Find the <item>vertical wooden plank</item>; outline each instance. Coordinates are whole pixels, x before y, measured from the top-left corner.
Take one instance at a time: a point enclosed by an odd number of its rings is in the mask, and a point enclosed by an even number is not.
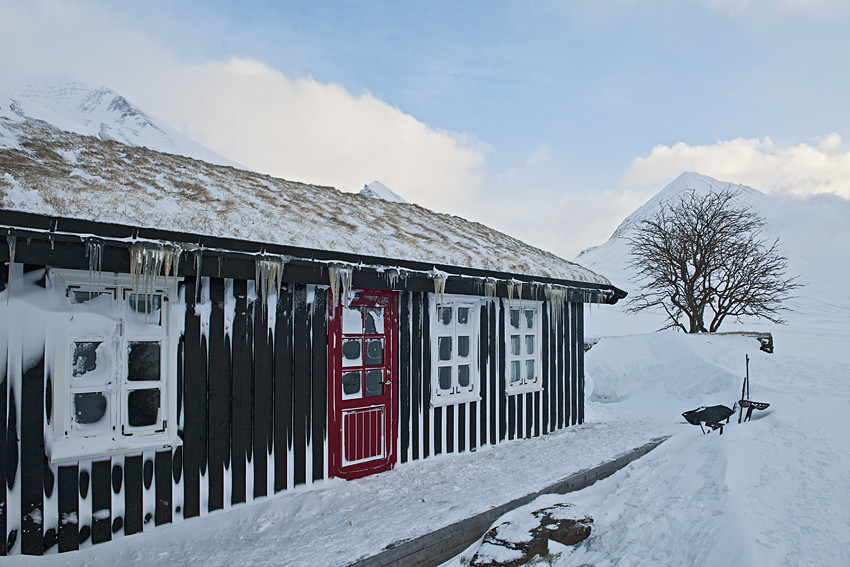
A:
[[[112,510],[111,460],[107,460],[92,462],[91,484],[92,508],[92,542],[96,544],[111,540]]]
[[[325,476],[325,448],[327,436],[328,378],[328,332],[326,316],[327,310],[327,292],[323,289],[317,289],[314,295],[312,315],[312,361],[311,365],[312,381],[312,417],[311,421],[312,431],[312,480],[322,480]]]
[[[130,535],[141,531],[143,523],[143,491],[142,487],[143,477],[143,460],[142,455],[125,456],[124,463],[124,495],[125,499],[124,522],[124,535]]]
[[[306,285],[295,283],[294,290],[293,323],[293,357],[294,361],[293,386],[293,447],[294,485],[304,484],[307,478],[306,461],[307,437],[309,429],[310,394],[311,377],[310,368],[311,356],[310,333],[310,322],[307,301]]]
[[[423,450],[423,458],[428,457],[430,452],[429,440],[432,435],[437,435],[440,430],[440,428],[430,422],[431,382],[431,359],[430,314],[429,297],[428,293],[422,293],[422,372],[422,428]]]
[[[573,342],[573,347],[577,357],[578,408],[577,417],[578,424],[584,423],[585,396],[584,387],[584,310],[583,304],[578,304],[577,323],[577,330],[575,339]]]
[[[498,300],[499,307],[498,312],[498,344],[500,345],[498,361],[498,384],[499,412],[499,441],[503,441],[506,437],[508,422],[506,383],[506,350],[507,341],[505,325],[505,311],[504,300],[500,298]],[[510,411],[510,416],[513,417],[514,413]]]
[[[6,488],[7,468],[9,464],[9,457],[7,453],[8,386],[7,371],[7,361],[8,347],[7,343],[2,343],[0,347],[0,389],[0,458],[0,505],[0,556],[6,556],[7,512]],[[0,290],[2,287],[2,282],[0,282]],[[4,268],[0,265],[0,271]]]
[[[291,286],[281,288],[276,308],[276,318],[273,349],[274,353],[274,466],[275,473],[274,490],[278,492],[288,488],[289,453],[292,448],[293,370],[293,296]]]
[[[551,392],[550,375],[550,364],[551,360],[550,345],[550,327],[549,320],[550,306],[549,302],[544,302],[541,309],[541,327],[542,331],[541,344],[541,377],[543,385],[541,414],[539,419],[541,431],[544,435],[549,432],[550,401]]]
[[[510,441],[515,438],[517,411],[517,406],[516,402],[518,395],[507,395],[507,437]]]
[[[399,423],[400,455],[400,462],[404,463],[408,461],[410,453],[411,419],[411,364],[412,360],[411,339],[410,296],[410,292],[402,291],[399,295],[400,304],[398,329],[399,329],[399,406],[400,419]]]
[[[501,395],[497,388],[498,383],[497,379],[498,367],[497,352],[498,336],[496,331],[497,327],[496,319],[497,315],[495,299],[489,303],[488,330],[488,362],[489,374],[488,379],[489,401],[489,443],[495,445],[498,441],[498,400]]]
[[[156,496],[154,517],[155,525],[160,525],[172,522],[172,484],[171,480],[173,463],[171,450],[164,450],[156,453],[154,461],[155,469],[155,496]]]
[[[528,424],[528,429],[527,436],[531,437],[532,436],[536,437],[541,435],[541,414],[542,392],[538,391],[539,392],[534,392],[533,399],[529,401],[529,402],[532,407],[530,414],[532,423]]]
[[[248,322],[247,281],[236,278],[233,282],[233,294],[235,298],[235,313],[224,315],[233,317],[231,344],[232,352],[231,439],[230,461],[231,465],[231,504],[245,503],[246,499],[247,481],[246,474],[251,442],[251,422],[252,416],[251,397],[253,364],[251,346],[248,342]]]
[[[467,432],[467,421],[468,403],[464,403],[457,405],[456,427],[457,431],[457,452],[462,452],[466,450],[467,444],[466,436]]]
[[[79,465],[60,466],[58,472],[58,510],[59,516],[58,537],[59,553],[79,549],[79,501],[78,497],[79,483]]]
[[[253,375],[254,380],[253,391],[253,428],[254,498],[266,496],[268,491],[268,458],[273,449],[274,381],[273,340],[270,331],[266,304],[258,300],[251,304],[249,311],[253,310],[253,339],[254,353],[253,362],[254,366]]]
[[[422,293],[412,293],[411,298],[412,304],[411,327],[412,336],[411,341],[411,422],[412,459],[417,461],[420,457],[420,447],[424,445],[420,427],[423,415],[422,394]]]
[[[565,419],[564,411],[565,405],[565,393],[568,397],[568,392],[565,392],[565,364],[569,362],[565,355],[564,343],[565,333],[565,321],[567,309],[565,304],[557,322],[557,348],[556,352],[557,372],[557,428],[560,429],[564,427]]]
[[[194,517],[200,515],[200,476],[206,468],[207,454],[207,341],[202,338],[200,317],[195,312],[195,278],[187,277],[185,285],[186,306],[183,349],[183,396],[184,412],[182,437],[184,442],[183,451],[183,518]],[[93,469],[93,480],[97,470]]]
[[[228,465],[231,443],[231,413],[230,409],[231,387],[230,341],[225,332],[225,289],[224,280],[220,278],[210,278],[210,296],[211,310],[209,328],[209,411],[208,420],[209,448],[208,469],[209,491],[209,512],[224,508],[224,470]]]
[[[455,452],[456,415],[455,415],[459,410],[459,406],[455,405],[450,405],[445,407],[445,433],[446,445],[445,450],[447,453],[451,453]]]
[[[577,302],[570,303],[570,339],[568,346],[571,362],[570,368],[571,400],[571,418],[570,422],[573,426],[577,424],[578,414],[578,362],[580,348],[576,348],[576,340],[578,332],[578,313],[581,309],[581,304]]]
[[[536,405],[535,404],[535,395],[539,395],[539,392],[525,394],[525,409],[524,413],[525,425],[524,438],[528,438],[532,437],[532,433],[535,421],[535,417],[534,413]]]
[[[433,423],[431,424],[433,429],[433,439],[434,455],[440,455],[443,451],[442,441],[443,421],[443,415],[444,407],[435,407],[433,410]],[[426,451],[426,457],[427,455],[427,449]]]
[[[478,433],[481,439],[476,439],[474,446],[481,446],[487,442],[488,406],[488,401],[490,394],[488,386],[488,358],[489,348],[488,323],[489,319],[487,302],[480,306],[479,331],[479,383],[480,403],[477,402],[479,423]]]
[[[21,550],[22,554],[42,555],[44,550],[43,517],[43,501],[45,460],[44,451],[44,433],[43,429],[44,419],[44,358],[32,367],[24,370],[22,382],[21,405],[20,460],[21,494]]]

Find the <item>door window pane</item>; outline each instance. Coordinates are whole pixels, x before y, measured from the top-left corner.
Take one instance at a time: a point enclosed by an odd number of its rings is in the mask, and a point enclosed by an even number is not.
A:
[[[74,394],[73,402],[74,406],[74,420],[77,424],[86,425],[93,425],[102,422],[109,422],[106,418],[108,405],[108,399],[104,392],[87,392]]]
[[[452,357],[452,337],[438,337],[438,345],[439,361],[451,361]]]
[[[449,326],[452,324],[452,317],[453,311],[451,307],[438,307],[437,314],[438,320],[442,325]]]
[[[530,355],[534,355],[534,335],[526,335],[525,338],[526,354]]]
[[[383,394],[383,379],[384,371],[380,369],[366,370],[365,385],[365,396],[370,397],[379,396]]]
[[[535,310],[531,309],[525,309],[525,317],[526,329],[534,329]]]
[[[469,323],[469,319],[470,309],[467,307],[457,307],[457,320],[459,325],[466,325]]]
[[[377,307],[367,307],[365,310],[365,334],[384,334],[384,309]]]
[[[344,372],[342,375],[342,382],[343,396],[347,398],[354,397],[359,397],[361,389],[361,371],[354,371],[352,372]]]
[[[342,330],[343,334],[363,334],[363,327],[362,312],[360,307],[342,307]]]
[[[160,370],[161,350],[159,342],[145,341],[131,341],[128,345],[128,370],[127,379],[131,381],[160,381]]]
[[[129,425],[132,427],[143,427],[156,425],[159,417],[160,401],[160,390],[157,388],[153,389],[142,389],[130,391],[127,398],[128,418]]]
[[[95,370],[97,366],[97,356],[96,352],[98,347],[103,343],[100,342],[75,342],[72,355],[72,378],[78,378]]]
[[[525,361],[526,373],[526,381],[533,381],[535,377],[535,361],[532,359]]]
[[[382,365],[384,362],[384,354],[383,339],[366,339],[365,365]]]
[[[344,339],[342,345],[343,366],[360,366],[362,363],[361,348],[361,343],[360,339]]]

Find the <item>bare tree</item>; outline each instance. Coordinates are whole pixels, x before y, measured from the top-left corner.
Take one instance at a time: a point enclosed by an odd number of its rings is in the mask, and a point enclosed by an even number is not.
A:
[[[637,271],[635,280],[643,289],[630,302],[629,310],[633,312],[661,306],[670,320],[665,328],[674,327],[692,333],[717,331],[726,317],[752,316],[783,324],[779,314],[791,291],[799,287],[795,277],[786,277],[787,259],[780,253],[778,239],[769,244],[761,235],[764,220],[749,207],[738,204],[738,192],[726,190],[706,194],[690,191],[663,205],[651,218],[642,221],[629,241],[632,255],[629,265]]]

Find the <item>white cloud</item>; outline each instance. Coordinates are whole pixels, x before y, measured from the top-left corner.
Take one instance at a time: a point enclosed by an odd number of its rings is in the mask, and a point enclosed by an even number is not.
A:
[[[551,152],[549,147],[545,144],[540,144],[526,160],[526,164],[532,167],[536,167],[544,164],[551,160]]]
[[[291,79],[260,61],[238,56],[222,61],[187,62],[148,37],[121,25],[100,7],[86,2],[33,2],[25,4],[0,0],[0,53],[0,76],[59,75],[113,88],[140,107],[218,153],[247,167],[288,179],[357,190],[377,178],[410,201],[443,211],[470,207],[478,191],[486,146],[470,137],[433,128],[368,93],[353,94],[341,86],[312,79]]]
[[[828,193],[850,198],[850,152],[844,146],[841,136],[833,133],[813,145],[804,143],[778,148],[769,137],[762,140],[738,138],[709,145],[691,146],[683,141],[671,146],[661,145],[654,147],[648,156],[635,159],[620,181],[626,187],[644,187],[668,181],[683,171],[695,171],[721,180],[744,184],[764,191],[800,195]]]

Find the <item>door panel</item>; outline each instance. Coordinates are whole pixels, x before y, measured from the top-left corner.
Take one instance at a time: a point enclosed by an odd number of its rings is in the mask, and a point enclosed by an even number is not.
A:
[[[333,298],[329,291],[328,331],[329,335],[329,471],[331,475],[344,478],[355,478],[390,469],[395,463],[397,372],[397,297],[395,292],[380,290],[356,290],[349,306],[333,305]]]

